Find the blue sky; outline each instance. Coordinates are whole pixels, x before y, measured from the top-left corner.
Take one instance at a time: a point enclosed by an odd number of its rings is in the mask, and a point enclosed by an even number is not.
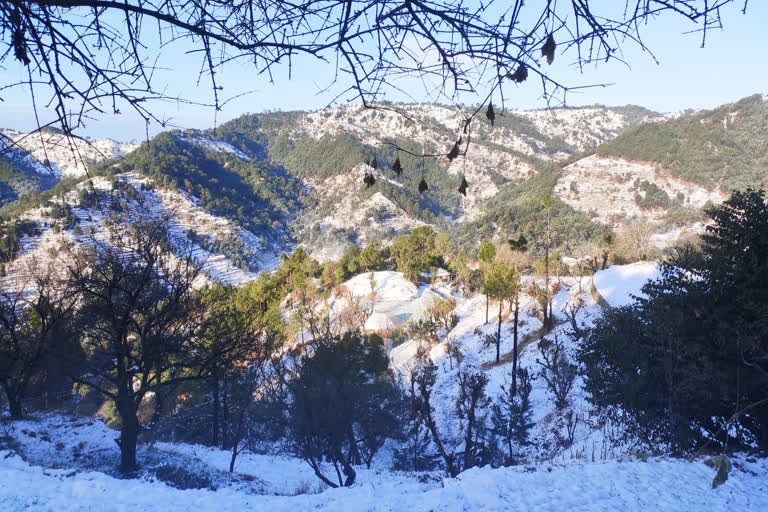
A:
[[[768,28],[768,2],[751,1],[746,15],[741,14],[740,5],[732,5],[723,11],[724,29],[708,32],[706,48],[701,49],[701,34],[683,32],[695,27],[681,23],[679,19],[662,18],[652,21],[644,30],[645,41],[660,63],[633,45],[624,45],[622,57],[631,67],[618,62],[604,63],[586,68],[581,72],[570,65],[568,56],[558,55],[550,68],[553,78],[570,86],[597,84],[613,84],[569,93],[567,100],[569,106],[599,104],[610,105],[636,104],[662,112],[715,107],[755,93],[768,94]],[[321,93],[332,81],[335,67],[331,64],[300,60],[295,62],[289,79],[287,67],[278,69],[271,84],[266,76],[259,76],[250,68],[234,62],[218,75],[224,98],[247,93],[229,102],[216,117],[212,108],[162,103],[154,104],[154,109],[174,127],[207,128],[245,113],[272,110],[312,110],[327,106],[346,86],[337,83],[329,92]],[[204,79],[197,84],[198,57],[175,50],[166,53],[160,64],[168,70],[158,75],[169,96],[178,95],[210,102],[210,83]],[[94,138],[111,137],[122,140],[143,139],[145,135],[144,123],[135,115],[126,113],[120,116],[107,115],[90,121],[81,133]],[[28,91],[3,91],[0,107],[0,127],[28,130],[35,127]],[[542,99],[540,81],[530,80],[518,86],[512,85],[505,93],[508,108],[519,109],[541,108],[547,106]],[[481,101],[482,97],[463,96],[461,100],[468,103]],[[22,76],[23,70],[11,67],[2,72]],[[160,132],[162,127],[152,126],[149,134]],[[417,101],[425,98],[415,93]]]

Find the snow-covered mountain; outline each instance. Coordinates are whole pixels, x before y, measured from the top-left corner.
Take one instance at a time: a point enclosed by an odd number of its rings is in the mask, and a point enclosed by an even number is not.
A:
[[[138,147],[136,144],[122,143],[107,138],[93,141],[74,136],[67,136],[61,132],[48,129],[44,129],[33,133],[25,133],[7,129],[0,131],[0,151],[14,148],[17,152],[9,152],[25,164],[41,174],[51,174],[60,179],[64,177],[79,177],[85,173],[89,162],[93,162],[125,155]]]
[[[6,130],[2,134],[7,173],[0,182],[0,199],[4,204],[51,187],[62,177],[82,177],[84,166],[115,157],[119,181],[141,188],[151,182],[156,197],[178,206],[178,225],[195,237],[198,218],[217,218],[215,222],[200,221],[200,241],[214,258],[235,259],[235,265],[253,272],[275,266],[279,254],[301,244],[318,260],[338,259],[349,244],[378,239],[388,244],[398,235],[425,224],[449,233],[456,243],[471,253],[486,238],[523,235],[537,241],[540,200],[547,193],[560,200],[555,204],[564,225],[557,234],[561,243],[579,244],[586,233],[599,233],[603,226],[616,227],[635,218],[675,223],[671,234],[701,219],[700,207],[726,198],[725,185],[709,183],[687,167],[691,165],[677,153],[668,162],[659,156],[667,150],[656,132],[673,129],[672,142],[693,145],[685,137],[687,126],[711,125],[725,131],[718,137],[743,139],[766,102],[747,100],[710,112],[673,116],[657,114],[638,107],[594,107],[498,113],[493,127],[484,117],[484,109],[417,104],[384,105],[374,110],[350,104],[316,111],[247,115],[212,130],[165,133],[138,147],[105,139],[93,142],[47,130],[29,135]],[[713,151],[727,167],[732,150],[711,141],[694,147],[699,152]],[[460,157],[450,160],[445,155],[460,137]],[[464,178],[468,183],[465,196],[456,191]],[[464,119],[478,111],[465,134]],[[393,172],[395,159],[401,161],[402,175]],[[673,235],[661,234],[655,238],[668,244]],[[752,173],[741,181],[758,185]],[[429,189],[419,193],[422,178]],[[658,232],[664,233],[671,228],[659,225]],[[215,224],[232,226],[220,231]],[[362,182],[367,174],[374,183]],[[731,174],[728,183],[739,182]]]

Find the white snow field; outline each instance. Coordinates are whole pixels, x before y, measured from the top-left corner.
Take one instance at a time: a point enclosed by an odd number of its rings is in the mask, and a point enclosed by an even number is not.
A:
[[[0,511],[240,511],[528,511],[768,511],[768,459],[736,454],[728,480],[717,489],[711,489],[715,470],[704,464],[704,456],[692,462],[680,459],[648,457],[637,444],[612,442],[611,433],[590,425],[590,408],[579,377],[570,398],[569,410],[580,419],[569,448],[558,448],[557,438],[563,411],[557,412],[542,378],[535,379],[531,396],[535,424],[530,437],[535,443],[518,454],[526,463],[510,468],[475,467],[449,479],[444,472],[412,473],[392,470],[393,447],[389,442],[377,455],[370,470],[359,466],[356,483],[348,489],[330,489],[321,484],[305,461],[280,454],[279,447],[267,448],[268,455],[244,452],[239,455],[232,475],[228,471],[231,453],[214,448],[178,443],[147,443],[139,445],[140,478],[122,479],[116,473],[120,453],[113,440],[120,435],[101,420],[69,414],[44,413],[20,422],[0,422]],[[489,378],[487,394],[495,398],[507,381],[510,372],[511,328],[506,305],[503,312],[501,362],[495,364],[495,348],[482,341],[497,328],[498,303],[491,302],[489,320],[485,324],[485,298],[480,295],[461,297],[446,284],[437,285],[433,293],[427,285],[415,286],[395,272],[376,272],[372,295],[370,274],[362,274],[344,284],[350,294],[375,301],[371,316],[410,314],[411,319],[424,314],[428,297],[455,295],[458,324],[440,336],[443,342],[422,346],[438,368],[433,398],[436,419],[448,450],[462,450],[462,437],[447,434],[461,431],[454,411],[459,371],[483,371]],[[658,266],[652,263],[611,267],[594,275],[594,289],[612,306],[629,303],[630,295],[638,295],[645,280],[658,276]],[[567,350],[572,354],[577,342],[570,338],[564,311],[582,302],[577,319],[587,325],[603,310],[584,285],[580,295],[574,278],[561,278],[554,305],[557,326],[550,335],[565,338]],[[535,315],[532,297],[521,298],[520,365],[535,372],[540,354],[536,341],[541,323]],[[206,489],[179,490],[158,480],[151,468],[169,463],[210,479]],[[389,354],[396,375],[407,382],[421,342],[408,339]],[[460,348],[464,360],[459,364],[448,355],[448,342]]]
[[[0,453],[0,510],[9,512],[22,511],[218,511],[260,510],[273,512],[318,511],[497,511],[513,510],[532,511],[763,511],[768,509],[768,465],[764,459],[739,459],[728,480],[715,490],[710,487],[714,471],[700,461],[691,463],[679,460],[617,461],[559,466],[548,465],[493,469],[489,467],[470,469],[453,479],[447,478],[420,484],[417,475],[397,474],[384,471],[362,473],[354,487],[343,489],[327,489],[320,493],[291,496],[257,495],[227,488],[216,490],[178,490],[159,482],[135,479],[118,479],[99,472],[44,468],[30,465],[17,456]],[[257,475],[280,476],[295,480],[297,474],[307,477],[307,466],[298,460],[275,467],[268,456],[251,461],[249,469]]]

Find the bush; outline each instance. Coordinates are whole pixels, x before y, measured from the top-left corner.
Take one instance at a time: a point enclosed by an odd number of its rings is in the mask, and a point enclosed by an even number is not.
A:
[[[166,463],[154,469],[154,474],[157,479],[172,487],[183,490],[192,489],[207,489],[216,490],[209,476],[202,473],[195,473],[174,464]]]
[[[763,191],[735,192],[728,201],[708,211],[715,223],[702,238],[701,252],[682,250],[663,266],[661,278],[643,286],[644,297],[626,307],[609,310],[586,335],[579,357],[586,369],[585,388],[591,395],[591,401],[605,413],[616,413],[625,420],[630,434],[642,436],[649,444],[665,443],[676,453],[687,453],[709,441],[722,448],[768,447],[768,409],[763,402],[768,388],[768,273],[768,212]]]

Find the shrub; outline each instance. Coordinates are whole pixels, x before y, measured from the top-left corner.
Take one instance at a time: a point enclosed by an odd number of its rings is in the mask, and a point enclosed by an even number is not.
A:
[[[183,490],[190,489],[207,489],[216,490],[209,476],[203,473],[190,471],[184,468],[174,464],[166,463],[154,469],[154,474],[157,479],[172,487]]]

